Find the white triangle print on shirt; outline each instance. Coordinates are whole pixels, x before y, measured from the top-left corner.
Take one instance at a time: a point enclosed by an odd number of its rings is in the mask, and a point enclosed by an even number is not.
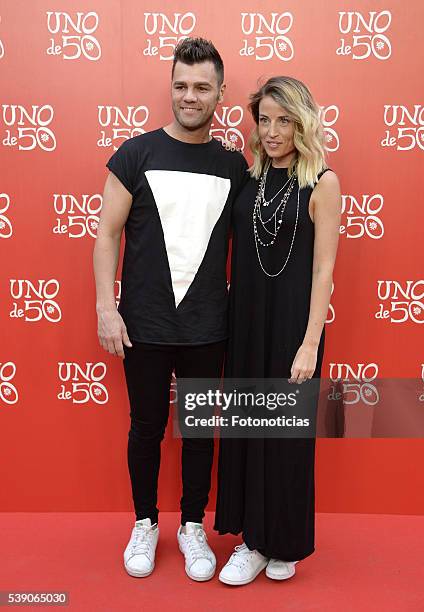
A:
[[[176,307],[181,303],[195,277],[206,252],[212,232],[224,208],[231,186],[230,179],[204,174],[177,171],[149,170],[145,174],[154,197],[161,221],[169,265]]]

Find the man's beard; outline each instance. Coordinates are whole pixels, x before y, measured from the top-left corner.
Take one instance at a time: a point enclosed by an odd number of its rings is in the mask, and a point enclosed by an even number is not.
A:
[[[212,123],[213,113],[199,121],[200,122],[192,123],[187,123],[183,120],[176,114],[174,113],[175,118],[177,122],[178,122],[180,126],[189,131],[195,131],[207,125]]]
[[[198,123],[185,123],[183,119],[180,118],[179,113],[176,112],[176,109],[173,105],[173,110],[174,116],[179,125],[185,129],[189,131],[195,131],[207,125],[212,123],[212,121],[216,106],[210,115],[205,118],[201,119]],[[218,104],[218,96],[216,101]],[[177,107],[181,106],[178,103]]]

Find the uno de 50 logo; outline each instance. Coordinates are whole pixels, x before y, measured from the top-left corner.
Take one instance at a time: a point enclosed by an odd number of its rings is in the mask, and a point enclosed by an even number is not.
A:
[[[52,130],[48,127],[51,123],[53,119],[54,113],[53,107],[49,105],[32,105],[32,110],[29,111],[21,105],[16,105],[2,104],[2,116],[4,124],[9,127],[15,129],[6,129],[6,136],[2,142],[3,145],[12,147],[17,146],[19,150],[32,150],[38,147],[45,151],[53,151],[56,147],[56,139]]]
[[[328,324],[334,322],[336,316],[334,307],[330,302],[326,321],[324,322]],[[332,284],[331,292],[331,296],[333,295],[334,289],[334,281]]]
[[[234,144],[238,149],[244,150],[245,143],[244,138],[241,132],[238,128],[243,120],[243,108],[240,106],[229,107],[225,106],[215,111],[213,123],[211,125],[210,134],[222,142],[226,140]],[[219,125],[221,127],[214,127]]]
[[[80,404],[87,403],[91,400],[98,404],[105,404],[108,400],[108,392],[106,386],[101,382],[104,378],[107,370],[105,363],[101,362],[96,363],[86,362],[83,367],[74,362],[58,362],[58,376],[61,382],[68,384],[61,384],[57,398],[61,400],[70,400],[75,404]]]
[[[346,38],[341,38],[340,45],[336,51],[337,55],[347,56],[351,55],[352,59],[357,60],[364,60],[372,55],[380,60],[387,60],[391,55],[391,42],[385,34],[391,23],[392,16],[389,10],[384,10],[379,12],[374,11],[370,11],[366,17],[357,11],[339,12],[339,30],[341,34],[346,35]]]
[[[326,142],[325,147],[328,152],[334,152],[338,150],[340,145],[339,135],[333,127],[336,123],[340,114],[339,108],[335,105],[329,105],[320,107],[320,117],[323,127],[325,142]]]
[[[287,34],[293,26],[293,14],[287,11],[282,13],[272,13],[267,17],[260,13],[241,13],[241,25],[242,33],[247,37],[243,39],[243,45],[239,52],[240,56],[254,57],[259,61],[265,61],[275,57],[282,61],[290,61],[294,56],[294,49],[291,41]]]
[[[56,224],[53,229],[53,233],[62,235],[67,234],[69,238],[80,238],[88,235],[96,239],[99,220],[99,215],[102,205],[102,196],[98,194],[89,195],[84,193],[80,199],[70,194],[53,194],[54,199],[53,206],[57,215]]]
[[[384,137],[381,142],[381,146],[390,147],[395,147],[399,151],[406,151],[418,147],[424,151],[424,106],[420,104],[415,104],[411,112],[407,107],[400,105],[384,105],[384,124],[390,128],[394,128],[393,130],[387,129]]]
[[[0,193],[0,238],[8,238],[12,236],[13,232],[12,224],[8,218],[4,213],[8,210],[10,203],[10,198],[8,194],[4,193]]]
[[[15,279],[10,279],[10,291],[12,298],[21,302],[13,301],[13,308],[10,312],[10,318],[23,318],[28,322],[36,322],[43,318],[52,323],[58,323],[61,319],[61,310],[58,304],[54,299],[58,294],[60,287],[59,281],[55,279],[43,280],[38,280],[38,287],[29,280]]]
[[[378,216],[384,205],[384,197],[380,194],[375,194],[371,195],[365,194],[360,197],[361,203],[352,195],[342,195],[342,208],[341,213],[345,215],[345,224],[340,226],[340,234],[344,235],[348,238],[360,238],[365,235],[373,239],[381,239],[384,234],[384,224]]]
[[[343,363],[330,363],[330,378],[333,383],[339,382],[343,382],[343,392],[336,391],[336,385],[332,386],[327,399],[336,400],[342,399],[345,405],[352,405],[360,402],[372,406],[378,403],[379,399],[379,394],[376,386],[371,383],[377,378],[379,369],[377,363],[362,364],[364,363],[356,364],[355,368],[349,364]]]
[[[394,280],[379,280],[377,289],[378,297],[381,301],[378,309],[375,315],[376,319],[388,319],[392,323],[403,323],[407,321],[411,321],[418,324],[424,323],[424,305],[423,301],[424,295],[424,280],[409,280],[402,283]]]
[[[114,283],[114,291],[116,306],[118,308],[120,303],[121,295],[121,280],[115,280]]]
[[[99,42],[93,35],[97,28],[99,23],[99,18],[97,13],[92,11],[87,13],[78,12],[72,16],[65,12],[55,12],[47,11],[47,25],[49,33],[58,36],[50,38],[50,45],[45,52],[49,55],[62,55],[64,60],[75,60],[82,56],[91,61],[97,61],[101,56],[101,48]]]
[[[148,56],[159,56],[159,60],[172,60],[173,58],[176,45],[182,40],[190,36],[194,29],[196,24],[196,17],[194,13],[190,12],[183,13],[173,13],[173,17],[169,18],[165,13],[144,13],[144,28],[147,35],[155,38],[147,38],[146,42],[147,46],[143,49],[143,55]]]
[[[7,404],[12,405],[18,402],[18,392],[15,386],[10,382],[14,377],[16,373],[16,366],[13,362],[9,361],[10,362],[0,363],[0,400]]]
[[[97,147],[109,147],[113,145],[113,149],[117,150],[120,144],[119,140],[124,140],[145,133],[144,127],[148,119],[149,113],[147,106],[127,106],[125,112],[116,106],[98,106],[98,121],[100,126],[109,130],[102,129],[100,137],[97,142]]]

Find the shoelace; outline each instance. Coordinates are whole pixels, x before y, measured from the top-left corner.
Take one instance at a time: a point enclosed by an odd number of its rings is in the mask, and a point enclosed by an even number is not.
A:
[[[247,563],[249,558],[255,551],[251,551],[244,543],[235,547],[235,552],[231,556],[227,564],[228,565],[233,565],[239,569],[243,569]]]
[[[140,554],[145,554],[148,558],[150,560],[149,550],[152,533],[152,528],[145,526],[137,526],[136,529],[135,536],[131,551],[133,555]]]
[[[206,544],[207,539],[204,530],[198,527],[193,534],[185,534],[189,549],[193,562],[201,558],[205,558],[209,559],[209,553],[207,549]]]

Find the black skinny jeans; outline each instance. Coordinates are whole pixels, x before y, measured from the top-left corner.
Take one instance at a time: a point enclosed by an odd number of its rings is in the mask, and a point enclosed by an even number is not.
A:
[[[131,425],[128,442],[128,464],[136,516],[136,520],[151,518],[152,524],[158,522],[157,491],[161,452],[160,448],[169,416],[170,387],[172,372],[175,368],[176,378],[219,378],[221,374],[226,341],[197,346],[159,345],[133,342],[133,348],[124,347],[125,354],[124,367],[130,404]],[[181,509],[181,522],[184,526],[187,521],[201,523],[209,496],[214,447],[214,442],[212,438],[182,439],[182,472],[183,492],[180,505]]]

